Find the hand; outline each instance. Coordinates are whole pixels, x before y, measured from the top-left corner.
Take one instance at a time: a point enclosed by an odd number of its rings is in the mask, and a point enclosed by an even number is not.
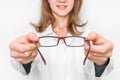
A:
[[[37,50],[36,49],[35,42],[38,42],[39,40],[38,36],[37,38],[36,35],[32,32],[30,33],[29,33],[26,35],[22,36],[18,38],[12,42],[11,42],[9,46],[10,50],[10,56],[14,58],[17,62],[19,62],[23,64],[25,64],[29,63],[34,60],[37,55]]]
[[[114,47],[112,42],[104,38],[98,34],[94,32],[91,32],[86,38],[86,40],[88,40],[92,42],[90,52],[88,56],[88,59],[92,61],[97,65],[99,66],[103,66],[105,63],[106,65],[106,63],[108,60],[112,55],[113,47]],[[85,50],[88,51],[89,47],[86,43],[85,48]]]

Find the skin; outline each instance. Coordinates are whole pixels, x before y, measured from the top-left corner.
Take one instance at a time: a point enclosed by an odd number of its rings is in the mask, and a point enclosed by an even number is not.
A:
[[[14,58],[15,58],[15,60],[22,63],[23,64],[29,63],[29,62],[33,61],[36,56],[37,56],[37,52],[34,42],[35,42],[39,41],[38,36],[37,38],[35,34],[31,32],[31,33],[25,35],[20,37],[17,39],[11,42],[9,48],[10,46],[10,56]]]
[[[92,61],[97,65],[99,66],[103,66],[108,60],[112,55],[112,53],[114,46],[112,42],[106,39],[100,35],[94,32],[91,32],[86,38],[86,40],[92,41],[92,43],[89,55],[88,54],[88,59]],[[85,50],[87,51],[89,47],[87,46],[89,45],[85,45]]]
[[[22,64],[26,64],[34,60],[36,57],[38,53],[37,51],[34,43],[37,43],[38,45],[38,47],[40,47],[38,42],[39,40],[39,38],[34,34],[36,33],[31,32],[27,34],[22,36],[11,42],[9,48],[10,46],[10,56],[14,58],[15,58],[16,61],[22,63]],[[112,55],[112,53],[113,47],[114,47],[112,42],[106,39],[100,35],[94,32],[91,32],[86,38],[86,40],[90,40],[92,43],[90,51],[90,54],[88,55],[88,59],[92,61],[97,65],[99,66],[103,66],[108,60],[108,57],[109,59]],[[53,25],[53,30],[56,34],[56,35],[60,37],[62,36],[66,36],[68,32],[68,28],[67,23],[70,11],[71,11],[74,5],[74,0],[48,0],[49,3],[52,10],[52,12],[55,17],[55,23]],[[85,51],[87,51],[89,47],[87,46],[89,45],[85,44]],[[61,33],[62,31],[62,35]]]
[[[62,36],[66,36],[68,32],[68,28],[67,30],[68,26],[67,28],[67,23],[70,11],[73,9],[74,4],[74,0],[48,0],[49,3],[52,11],[53,16],[54,14],[55,19],[55,23],[53,25],[53,30],[57,35],[61,37]],[[61,33],[62,31],[62,35]]]

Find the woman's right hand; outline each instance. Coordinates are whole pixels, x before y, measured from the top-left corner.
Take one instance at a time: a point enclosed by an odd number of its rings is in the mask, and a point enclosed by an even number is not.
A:
[[[10,43],[9,47],[10,49],[10,56],[14,58],[17,62],[19,62],[23,64],[26,64],[32,62],[34,60],[38,53],[36,47],[35,43],[37,43],[38,45],[37,46],[39,47],[39,38],[34,34],[36,33],[31,32],[27,34],[18,38]]]

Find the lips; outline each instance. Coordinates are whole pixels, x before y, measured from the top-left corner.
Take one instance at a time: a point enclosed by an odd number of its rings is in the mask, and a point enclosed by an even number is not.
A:
[[[67,8],[67,6],[65,5],[57,5],[57,7],[61,10],[63,10]]]

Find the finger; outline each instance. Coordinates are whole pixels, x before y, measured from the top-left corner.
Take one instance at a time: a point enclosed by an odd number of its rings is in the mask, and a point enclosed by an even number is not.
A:
[[[35,59],[28,59],[30,60],[25,60],[20,63],[24,64],[27,64],[33,61]]]
[[[33,50],[32,51],[28,51],[23,53],[21,53],[14,51],[10,51],[10,56],[14,58],[26,58],[31,56],[32,54],[33,53],[37,51]]]
[[[112,51],[111,53],[109,52],[108,52],[104,54],[98,53],[91,53],[92,56],[97,57],[101,57],[110,58],[112,55]]]
[[[36,47],[34,43],[25,44],[21,44],[17,42],[13,42],[12,44],[11,42],[10,49],[20,53],[24,53],[24,52],[36,49]]]
[[[105,57],[97,57],[90,55],[89,54],[88,59],[100,66],[104,65],[107,61],[109,59]]]
[[[15,51],[10,51],[10,56],[14,58],[19,58],[24,57],[23,54]]]
[[[16,58],[14,59],[18,62],[20,62],[24,64],[28,63],[34,60],[37,55],[37,50],[36,52],[31,54],[31,56],[24,58]]]
[[[98,34],[94,32],[92,32],[84,39],[91,41],[92,41],[93,44],[102,44],[105,40],[103,37]]]
[[[21,62],[25,61],[25,58],[15,58],[16,61],[21,63]]]
[[[25,63],[23,64],[30,62],[35,59],[35,58],[37,55],[37,51],[33,53],[28,57],[19,57],[15,58],[16,61],[21,63]]]
[[[112,55],[112,50],[105,50],[107,51],[103,50],[100,50],[98,46],[98,48],[96,47],[94,47],[98,49],[98,51],[93,49],[94,50],[90,49],[89,55],[90,54],[97,57],[111,57]],[[87,54],[88,50],[88,46],[86,46],[85,49],[85,54]],[[103,47],[103,49],[104,49],[104,48]]]
[[[103,61],[107,60],[109,58],[103,57],[97,57],[90,54],[88,55],[88,59],[94,62]]]
[[[18,62],[23,63],[21,64],[25,64],[29,63],[34,60],[33,58],[31,59],[19,58],[14,59]]]
[[[95,57],[105,57],[107,55],[105,54],[98,53],[90,52],[90,53],[91,55]]]
[[[24,44],[25,43],[32,43],[30,42],[34,43],[32,42],[38,42],[39,40],[39,39],[34,32],[31,32],[23,36],[21,36],[21,37],[17,39],[17,41]]]
[[[107,42],[101,45],[91,45],[91,47],[90,51],[97,53],[107,53],[108,51],[112,51],[113,47],[110,43],[109,45]]]
[[[88,51],[90,47],[90,51],[94,53],[105,53],[109,51],[112,51],[113,47],[112,45],[107,42],[106,43],[99,45],[95,45],[91,44],[90,46],[86,44],[85,43],[85,47],[84,47],[86,51]]]
[[[14,50],[18,52],[22,52],[34,49],[36,46],[33,44],[36,42],[39,42],[39,38],[37,37],[36,36],[33,32],[30,33],[21,37],[14,41],[10,43],[9,48],[12,50]],[[37,43],[37,44],[38,44],[39,43]]]

